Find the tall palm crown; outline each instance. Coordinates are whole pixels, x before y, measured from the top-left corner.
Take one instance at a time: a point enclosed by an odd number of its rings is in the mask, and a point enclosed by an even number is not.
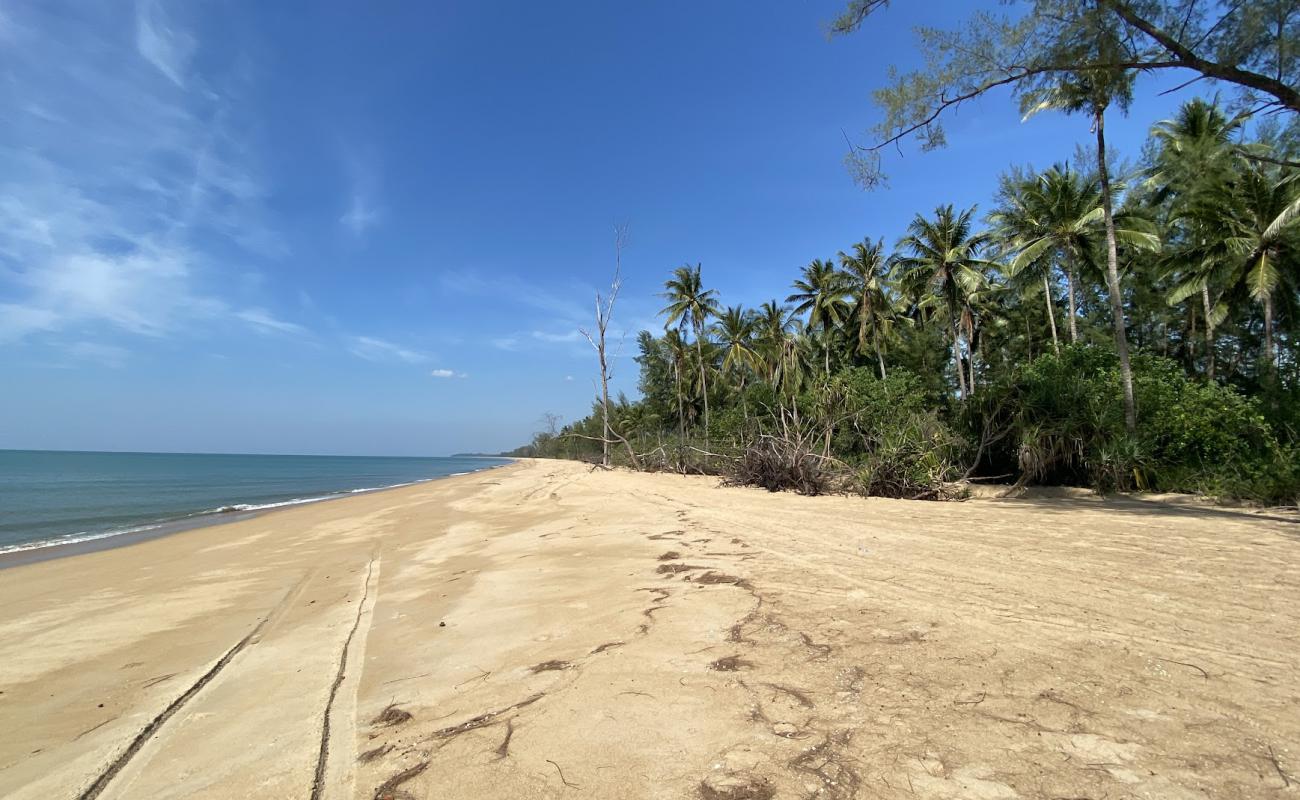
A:
[[[1038,278],[1049,277],[1053,268],[1059,267],[1066,275],[1072,341],[1077,341],[1076,283],[1080,272],[1098,270],[1093,255],[1100,251],[1104,234],[1104,212],[1100,187],[1096,179],[1058,164],[1038,175],[1003,188],[1000,207],[990,215],[995,237],[1013,256],[1007,267],[1008,276],[1014,278],[1026,272]],[[1159,238],[1137,227],[1121,223],[1115,230],[1116,241],[1130,247],[1147,250],[1158,248]]]
[[[802,277],[794,282],[792,286],[796,291],[787,298],[787,302],[796,302],[795,313],[808,313],[807,327],[810,331],[820,329],[822,333],[824,372],[829,377],[830,369],[830,351],[829,342],[832,331],[842,325],[848,317],[851,307],[849,300],[849,286],[844,273],[838,271],[833,262],[816,259],[803,269]]]
[[[898,283],[909,297],[916,311],[923,316],[938,314],[946,319],[952,343],[954,363],[961,395],[966,396],[962,367],[961,342],[963,336],[969,349],[973,340],[977,314],[977,298],[988,282],[986,271],[996,265],[979,257],[980,252],[990,241],[988,234],[972,232],[973,207],[957,213],[951,204],[936,209],[934,220],[917,215],[909,226],[909,234],[900,241],[899,248],[904,253],[895,260],[895,272]]]
[[[680,328],[689,325],[695,334],[695,344],[697,352],[701,394],[703,400],[705,440],[709,435],[709,405],[707,371],[704,348],[705,329],[708,320],[716,314],[719,308],[716,290],[704,289],[701,275],[702,267],[698,264],[693,267],[688,265],[677,268],[670,279],[664,283],[665,290],[662,295],[670,304],[661,311],[666,317],[666,328],[676,325]]]
[[[714,334],[722,351],[722,367],[725,371],[733,373],[757,366],[758,358],[755,339],[756,318],[753,312],[745,310],[740,305],[727,308],[718,315],[713,327]]]
[[[787,297],[787,302],[797,303],[794,309],[795,314],[808,313],[808,328],[820,328],[825,332],[845,322],[851,307],[848,300],[849,288],[843,273],[839,272],[832,261],[816,259],[803,269],[802,277],[794,282],[792,286],[796,291]]]
[[[669,328],[674,326],[689,327],[698,337],[703,333],[708,320],[717,314],[719,307],[716,290],[702,288],[701,265],[697,264],[693,267],[687,265],[675,269],[672,276],[664,285],[665,291],[660,295],[670,303],[660,312],[666,316],[665,328]]]
[[[1293,271],[1285,272],[1279,267],[1287,257],[1300,253],[1300,181],[1293,175],[1282,177],[1273,169],[1253,165],[1246,168],[1241,175],[1238,207],[1228,223],[1233,235],[1226,241],[1237,258],[1231,280],[1233,284],[1244,285],[1254,299],[1262,304],[1264,314],[1266,355],[1271,367],[1275,366],[1273,334],[1274,303],[1280,287],[1287,286],[1289,296],[1299,289],[1300,277]]]
[[[1197,98],[1184,104],[1174,118],[1156,123],[1151,133],[1158,147],[1145,184],[1152,192],[1150,202],[1165,211],[1164,225],[1175,245],[1167,249],[1160,261],[1166,276],[1174,282],[1166,297],[1169,305],[1176,305],[1193,296],[1200,295],[1205,329],[1207,377],[1215,378],[1215,329],[1227,316],[1227,306],[1220,298],[1229,286],[1238,261],[1223,230],[1224,208],[1231,206],[1243,160],[1232,146],[1232,136],[1241,128],[1238,121],[1229,119],[1216,105]]]
[[[848,285],[852,304],[848,318],[856,327],[856,348],[859,355],[867,355],[869,344],[879,360],[881,377],[885,377],[883,350],[884,341],[890,334],[894,318],[894,308],[889,294],[888,279],[889,264],[884,252],[882,239],[873,243],[869,241],[854,243],[851,253],[840,252],[839,257]]]
[[[899,249],[904,252],[895,260],[894,271],[897,280],[919,311],[938,309],[955,321],[966,304],[966,298],[981,288],[987,280],[985,270],[991,263],[978,257],[979,252],[990,240],[988,234],[972,232],[973,207],[956,213],[952,205],[936,208],[934,220],[918,214],[909,225],[908,234],[899,242]]]

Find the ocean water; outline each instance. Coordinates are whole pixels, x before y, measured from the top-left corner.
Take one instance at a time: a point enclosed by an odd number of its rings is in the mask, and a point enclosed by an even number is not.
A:
[[[176,527],[223,521],[247,512],[338,497],[345,494],[391,487],[503,465],[508,460],[463,457],[429,458],[75,452],[0,450],[0,554]]]

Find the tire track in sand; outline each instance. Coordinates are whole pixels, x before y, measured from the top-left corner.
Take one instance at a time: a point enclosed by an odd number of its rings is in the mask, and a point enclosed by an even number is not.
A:
[[[327,786],[338,782],[327,782],[327,773],[331,734],[331,720],[336,699],[340,688],[347,676],[347,667],[353,641],[365,619],[367,632],[373,616],[368,610],[372,611],[375,601],[371,600],[372,590],[377,582],[377,565],[380,559],[376,554],[370,560],[361,598],[358,604],[356,617],[342,648],[335,677],[331,685],[323,716],[319,752],[310,793],[311,800],[322,800]],[[350,729],[355,727],[355,712],[346,717],[351,722]],[[352,792],[345,792],[348,797]]]
[[[78,795],[78,800],[93,800],[101,795],[114,779],[152,738],[161,730],[165,723],[186,705],[220,674],[225,667],[244,649],[251,643],[255,643],[259,635],[271,621],[277,620],[292,598],[296,597],[307,578],[305,574],[285,594],[268,613],[259,620],[253,629],[228,650],[199,678],[148,723],[132,740],[129,744],[97,777],[89,786]]]

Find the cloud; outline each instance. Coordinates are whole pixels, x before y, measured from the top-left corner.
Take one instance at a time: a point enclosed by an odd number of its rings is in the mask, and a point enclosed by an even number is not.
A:
[[[119,368],[123,366],[129,355],[126,349],[118,346],[95,342],[83,341],[73,343],[66,348],[68,354],[79,360],[88,361],[112,368]]]
[[[382,215],[378,209],[370,205],[368,199],[360,194],[354,193],[351,198],[349,208],[339,221],[353,235],[358,237],[363,236],[366,232],[380,221]]]
[[[338,220],[353,237],[361,237],[382,220],[383,212],[374,199],[378,192],[379,177],[371,159],[364,159],[353,152],[344,156],[342,161],[345,166],[346,178],[349,186],[347,209]]]
[[[189,71],[199,41],[180,26],[157,0],[141,0],[126,21],[111,4],[72,4],[56,15],[38,5],[7,7],[4,28],[8,117],[0,132],[0,307],[0,342],[52,335],[97,335],[105,328],[151,337],[198,330],[224,320],[242,321],[257,330],[289,331],[292,324],[277,320],[271,312],[226,299],[241,286],[228,272],[232,263],[247,272],[252,262],[284,251],[277,236],[264,225],[263,190],[247,146],[233,131],[245,128],[228,96]]]
[[[569,343],[586,342],[585,337],[576,328],[574,330],[562,333],[552,333],[541,331],[535,331],[531,334],[534,339],[544,342],[551,343]]]
[[[306,329],[299,325],[278,319],[265,309],[259,308],[251,308],[234,312],[233,316],[246,322],[259,331],[298,334],[306,333]]]
[[[176,85],[183,87],[185,83],[184,74],[196,48],[196,40],[188,33],[174,29],[160,0],[137,0],[135,16],[136,28],[136,46],[139,54]]]
[[[486,277],[471,268],[445,271],[440,277],[444,290],[454,294],[483,297],[491,297],[514,305],[544,312],[551,318],[571,322],[586,321],[591,315],[591,309],[586,303],[594,294],[584,287],[574,286],[571,291],[558,292],[510,274],[496,274]]]
[[[538,284],[508,273],[495,273],[489,278],[470,268],[445,271],[440,277],[443,290],[451,294],[490,298],[495,303],[502,302],[520,309],[531,309],[541,313],[531,329],[507,331],[488,339],[490,346],[509,352],[522,352],[548,347],[562,347],[572,357],[587,357],[592,351],[579,328],[594,328],[594,288],[574,281],[559,289]],[[625,291],[619,298],[607,335],[611,358],[625,357],[626,342],[633,342],[641,329],[657,329],[660,325],[655,319],[656,309]]]
[[[419,351],[412,350],[378,338],[362,336],[353,338],[349,350],[352,354],[364,359],[380,363],[395,363],[420,364],[431,360],[429,355]]]
[[[462,379],[467,377],[467,374],[462,372],[458,372],[448,369],[435,369],[430,372],[432,377],[443,379],[448,379],[453,378]]]
[[[58,315],[49,310],[14,304],[0,304],[0,344],[20,340],[35,332],[54,330],[58,327],[59,320]]]

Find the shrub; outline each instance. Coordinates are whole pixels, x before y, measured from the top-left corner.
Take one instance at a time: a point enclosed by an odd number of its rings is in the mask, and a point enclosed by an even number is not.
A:
[[[1042,355],[987,393],[973,413],[987,429],[1007,434],[989,462],[1014,462],[1022,482],[1086,483],[1101,492],[1131,490],[1188,491],[1272,502],[1295,496],[1300,481],[1254,399],[1244,397],[1231,387],[1189,379],[1173,361],[1139,353],[1133,359],[1135,395],[1139,411],[1138,431],[1131,437],[1125,430],[1117,360],[1109,349],[1077,345],[1063,348],[1060,355]]]

